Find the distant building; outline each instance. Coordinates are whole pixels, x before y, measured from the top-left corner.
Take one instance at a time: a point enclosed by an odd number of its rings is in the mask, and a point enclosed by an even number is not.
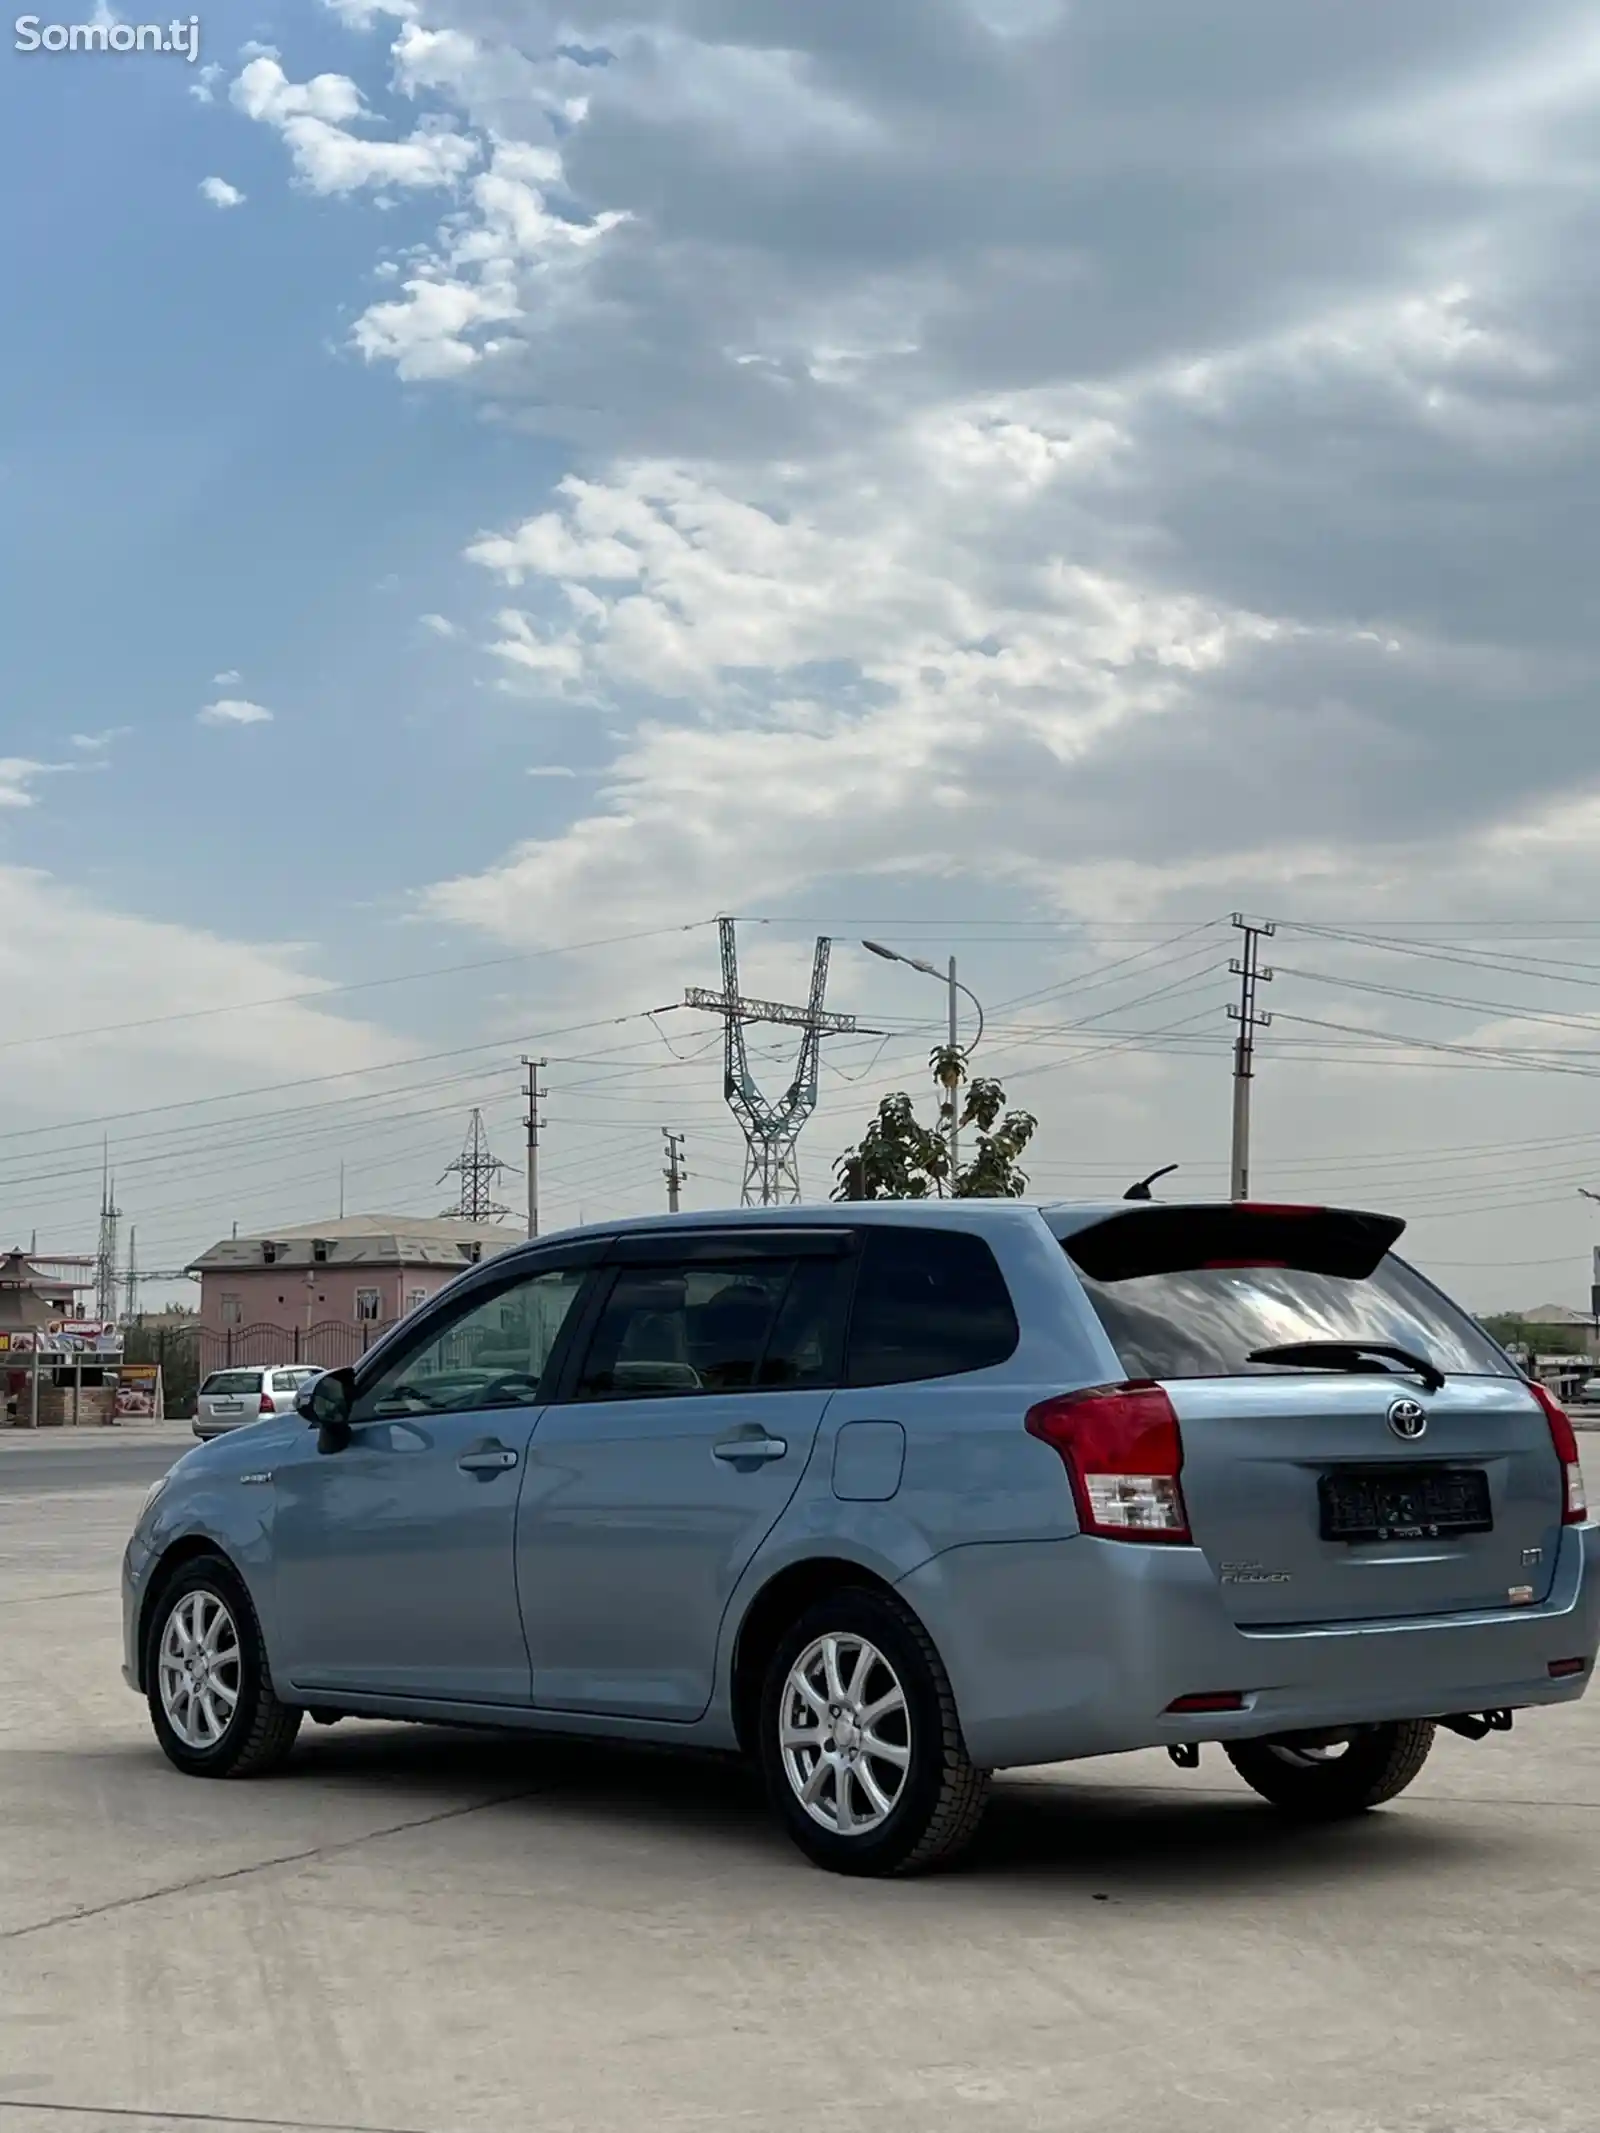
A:
[[[521,1232],[495,1224],[477,1224],[453,1218],[360,1215],[223,1239],[191,1262],[187,1271],[201,1276],[199,1329],[207,1368],[227,1361],[270,1362],[298,1356],[332,1365],[358,1355],[377,1335],[423,1303],[470,1265],[523,1241]]]
[[[42,1266],[17,1248],[0,1256],[0,1330],[42,1329],[52,1321],[76,1316],[76,1286],[70,1276],[58,1274],[48,1262]]]
[[[1536,1351],[1564,1349],[1591,1357],[1600,1356],[1600,1339],[1597,1335],[1595,1317],[1591,1313],[1558,1304],[1548,1304],[1515,1314],[1520,1323],[1519,1334]]]

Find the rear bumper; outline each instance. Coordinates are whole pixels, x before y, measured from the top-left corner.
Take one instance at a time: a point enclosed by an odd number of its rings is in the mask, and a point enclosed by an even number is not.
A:
[[[1241,1631],[1227,1616],[1214,1575],[1199,1550],[1076,1539],[954,1548],[921,1565],[899,1587],[939,1645],[954,1688],[969,1751],[982,1767],[1013,1767],[1188,1741],[1258,1737],[1302,1729],[1572,1701],[1584,1694],[1600,1640],[1600,1522],[1565,1530],[1548,1600],[1535,1608],[1282,1630]],[[1171,1715],[1166,1707],[1179,1696],[1242,1691],[1246,1708],[1227,1714]],[[1587,1662],[1583,1674],[1552,1680],[1549,1663],[1577,1657]]]

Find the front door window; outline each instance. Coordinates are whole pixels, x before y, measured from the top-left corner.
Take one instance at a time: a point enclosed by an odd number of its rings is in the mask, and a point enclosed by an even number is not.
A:
[[[540,1385],[558,1334],[587,1275],[582,1268],[546,1272],[480,1297],[414,1349],[379,1370],[362,1389],[352,1419],[359,1422],[537,1404]]]

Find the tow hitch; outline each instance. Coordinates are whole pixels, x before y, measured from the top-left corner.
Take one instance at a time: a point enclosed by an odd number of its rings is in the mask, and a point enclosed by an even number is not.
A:
[[[1513,1713],[1505,1708],[1477,1714],[1466,1713],[1443,1716],[1437,1723],[1467,1740],[1480,1741],[1492,1732],[1509,1732],[1513,1725]]]

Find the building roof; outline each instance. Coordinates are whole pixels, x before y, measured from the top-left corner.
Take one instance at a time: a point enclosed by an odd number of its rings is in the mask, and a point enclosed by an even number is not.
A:
[[[1511,1314],[1529,1324],[1541,1326],[1568,1326],[1592,1329],[1595,1323],[1594,1313],[1558,1304],[1547,1304]]]
[[[43,1276],[35,1264],[20,1250],[0,1254],[0,1327],[16,1329],[45,1327],[51,1319],[70,1313],[74,1295],[71,1285]]]
[[[268,1232],[222,1239],[189,1263],[188,1272],[244,1271],[269,1266],[282,1270],[308,1268],[314,1264],[350,1267],[457,1267],[492,1255],[524,1240],[521,1231],[498,1224],[477,1224],[454,1217],[437,1218],[368,1214],[277,1228]]]

